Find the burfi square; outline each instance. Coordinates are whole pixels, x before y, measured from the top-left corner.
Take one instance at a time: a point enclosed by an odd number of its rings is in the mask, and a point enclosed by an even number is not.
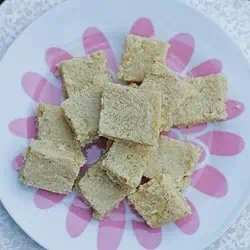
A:
[[[114,142],[109,150],[105,156],[102,164],[107,174],[111,180],[117,183],[123,187],[130,188],[136,188],[140,184],[143,174],[148,167],[149,169],[152,161],[152,156],[154,151],[154,147],[137,144],[133,144],[124,142],[123,140],[119,142]]]
[[[61,108],[57,106],[53,106],[48,104],[39,104],[37,110],[37,121],[38,139],[43,140],[47,140],[59,145],[61,144],[66,146],[70,150],[72,150],[76,152],[82,153],[80,144],[76,139],[71,129],[65,120]]]
[[[211,122],[215,121],[224,120],[227,118],[226,105],[227,98],[228,84],[226,77],[222,74],[216,74],[203,77],[193,78],[187,79],[186,82],[196,91],[193,95],[186,99],[186,101],[182,103],[174,117],[174,126],[187,126],[199,123],[206,122]]]
[[[81,195],[88,205],[93,208],[93,218],[100,220],[104,219],[104,217],[110,213],[114,208],[118,206],[121,201],[132,191],[130,190],[124,189],[120,186],[110,180],[106,173],[103,169],[101,161],[98,161],[92,166],[88,169],[86,173],[76,184],[76,189]]]
[[[57,145],[51,142],[44,140],[32,140],[28,149],[25,155],[25,159],[22,167],[20,171],[20,179],[25,185],[30,186],[37,188],[41,188],[52,192],[64,194],[71,192],[74,182],[77,177],[81,167],[85,161],[83,156],[68,150],[62,145]]]
[[[68,123],[74,132],[78,141],[83,145],[97,139],[98,135],[98,129],[100,117],[101,107],[101,96],[103,92],[103,88],[104,84],[103,79],[96,77],[93,84],[88,86],[84,86],[80,91],[75,93],[69,98],[64,101],[61,106],[65,118]]]
[[[126,37],[124,52],[121,63],[119,68],[118,79],[122,81],[132,82],[136,82],[140,83],[144,80],[146,73],[151,72],[152,65],[157,62],[163,65],[165,64],[166,57],[168,49],[171,46],[166,42],[160,41],[153,37],[142,37],[130,34]]]
[[[101,103],[102,107],[99,126],[99,135],[116,140],[124,140],[136,143],[151,145],[157,144],[161,122],[161,93],[153,91],[139,89],[110,83],[105,85]]]
[[[162,122],[161,129],[167,131],[173,126],[173,117],[181,103],[185,101],[187,97],[193,94],[193,89],[188,86],[185,81],[181,81],[180,77],[179,77],[164,65],[158,64],[158,63],[153,65],[151,74],[148,74],[143,82],[140,86],[141,89],[148,89],[157,91],[161,91],[162,95],[162,114],[161,118]]]
[[[189,185],[191,176],[200,157],[202,151],[199,147],[192,144],[193,143],[179,141],[174,139],[172,139],[162,135],[159,137],[159,141],[157,147],[157,148],[154,152],[152,159],[152,164],[148,167],[144,173],[144,176],[151,179],[163,173],[169,174],[172,178],[172,179],[176,184],[177,188],[182,191]]]
[[[94,53],[90,56],[85,58],[74,58],[63,62],[58,65],[59,74],[62,79],[63,85],[63,90],[65,98],[72,96],[76,92],[77,92],[87,85],[87,86],[92,85],[93,81],[96,76],[99,76],[103,78],[109,79],[109,73],[106,64],[107,62],[105,53],[101,51]]]
[[[143,218],[150,227],[155,228],[160,228],[163,224],[180,219],[191,213],[191,209],[188,204],[184,197],[176,188],[174,183],[169,175],[164,174],[151,180],[137,189],[137,191],[129,195],[128,198],[129,201]]]

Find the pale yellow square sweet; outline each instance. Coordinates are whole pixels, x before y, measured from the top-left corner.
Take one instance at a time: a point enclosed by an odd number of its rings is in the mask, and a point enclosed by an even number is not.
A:
[[[110,179],[123,187],[130,188],[136,188],[141,182],[143,174],[147,168],[150,168],[152,160],[152,156],[155,148],[150,146],[143,146],[145,145],[127,143],[123,141],[118,142],[114,142],[109,150],[106,155],[102,163],[105,170]]]
[[[176,74],[172,72],[164,65],[163,65],[157,63],[153,65],[151,74],[148,74],[140,86],[141,89],[148,89],[152,90],[161,91],[162,95],[162,109],[161,120],[162,122],[161,129],[167,131],[173,126],[173,117],[181,103],[185,101],[187,97],[193,94],[193,89],[188,86],[185,81],[181,81],[181,80]]]
[[[227,118],[226,105],[227,98],[228,84],[226,77],[222,74],[214,74],[216,75],[203,76],[205,77],[192,78],[185,80],[195,91],[193,95],[186,99],[186,101],[182,103],[174,117],[174,126],[187,126],[199,123],[206,122],[224,120]]]
[[[100,220],[104,219],[104,217],[110,213],[114,208],[118,206],[121,201],[132,191],[130,190],[124,189],[120,186],[110,180],[106,173],[103,169],[101,161],[99,161],[89,168],[86,173],[80,180],[76,182],[76,188],[88,205],[93,208],[93,218]]]
[[[184,196],[180,193],[176,187],[174,182],[170,176],[166,174],[161,175],[156,177],[145,184],[141,186],[133,193],[128,196],[129,201],[143,218],[150,227],[154,228],[158,228],[166,223],[180,219],[191,213],[191,209],[186,201]]]
[[[126,39],[125,44],[124,52],[118,74],[118,79],[122,81],[133,82],[137,82],[139,83],[143,81],[147,73],[151,72],[152,65],[157,62],[160,64],[164,65],[166,59],[167,51],[170,46],[167,42],[160,41],[153,37],[147,38],[149,37],[142,37],[130,34]]]
[[[101,51],[94,53],[90,56],[85,58],[74,58],[63,62],[58,65],[59,73],[61,77],[63,82],[63,86],[64,94],[65,98],[72,96],[76,92],[77,92],[87,85],[87,86],[92,85],[93,81],[96,76],[99,76],[108,80],[110,76],[106,64],[107,62],[105,53]]]
[[[105,85],[101,103],[102,107],[99,126],[99,135],[116,140],[124,140],[136,143],[151,145],[157,144],[161,122],[161,109],[162,101],[160,92],[153,91],[134,88],[123,86],[116,84],[110,83]]]
[[[57,145],[49,141],[43,140],[32,140],[30,145],[25,155],[25,159],[22,167],[20,171],[20,180],[26,185],[31,186],[37,188],[41,188],[52,192],[64,194],[71,192],[75,181],[79,173],[80,169],[85,162],[84,156],[73,152],[69,150],[62,145]]]
[[[77,140],[83,145],[88,143],[98,138],[98,129],[100,117],[101,105],[101,96],[103,92],[103,87],[105,83],[102,78],[96,77],[93,84],[88,86],[83,86],[81,90],[75,93],[69,98],[64,101],[61,106],[63,112],[66,120],[76,135]]]
[[[55,143],[56,144],[60,145],[61,144],[67,146],[68,148],[69,149],[79,153],[82,154],[81,149],[80,143],[77,141],[70,127],[65,120],[61,108],[58,106],[54,106],[47,104],[39,104],[37,110],[37,121],[38,139],[43,140],[48,140]]]
[[[171,175],[173,182],[174,180],[178,189],[183,190],[189,185],[191,176],[200,157],[201,153],[201,148],[194,145],[192,143],[179,141],[169,138],[165,136],[160,136],[157,148],[154,152],[152,159],[152,163],[147,169],[144,173],[144,176],[151,179],[160,174],[165,173]]]

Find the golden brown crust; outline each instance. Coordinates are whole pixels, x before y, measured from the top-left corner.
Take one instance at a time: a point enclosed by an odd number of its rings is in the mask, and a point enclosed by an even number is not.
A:
[[[75,139],[74,135],[71,130],[64,118],[60,107],[47,104],[39,104],[37,110],[37,121],[38,139],[43,140],[47,140],[59,145],[61,144],[67,146],[69,150],[78,151],[82,155],[80,143]]]
[[[99,161],[89,168],[85,175],[76,183],[76,189],[93,209],[94,210],[93,217],[96,219],[101,220],[115,208],[131,191],[122,188],[118,185],[112,182],[106,174],[106,173],[103,169],[101,161]]]
[[[152,159],[152,163],[150,167],[144,172],[144,176],[151,179],[163,173],[167,173],[167,174],[171,175],[173,181],[175,181],[177,188],[182,191],[186,188],[190,181],[191,176],[193,172],[201,154],[201,148],[194,145],[192,143],[179,141],[169,138],[165,136],[160,136],[157,148],[154,152]]]
[[[25,160],[22,168],[20,171],[20,180],[26,185],[47,190],[53,192],[65,194],[71,192],[74,182],[77,177],[81,167],[84,164],[85,160],[83,156],[68,150],[65,146],[61,145],[57,145],[49,141],[43,140],[33,140],[25,156]]]
[[[116,84],[108,83],[110,84],[105,85],[101,103],[102,107],[99,126],[99,134],[105,137],[116,140],[124,140],[136,143],[151,145],[157,144],[160,129],[161,103],[161,94],[158,92],[127,87]]]
[[[176,74],[172,72],[164,65],[156,63],[157,64],[153,64],[152,73],[147,75],[143,82],[140,86],[141,89],[149,89],[157,91],[161,91],[162,95],[162,111],[161,120],[162,122],[161,129],[167,131],[173,126],[173,117],[181,103],[185,101],[187,97],[193,94],[193,89],[188,87],[185,81],[182,81]]]
[[[110,76],[106,66],[106,57],[104,52],[101,51],[94,53],[90,56],[85,58],[74,58],[63,62],[58,65],[59,73],[62,79],[63,83],[63,92],[65,98],[72,96],[76,92],[80,90],[85,86],[89,86],[93,84],[93,81],[95,77],[99,76],[108,80]]]
[[[126,39],[124,52],[118,74],[118,79],[122,81],[133,82],[141,83],[145,77],[146,73],[151,72],[152,65],[157,62],[160,64],[164,65],[167,51],[170,46],[168,43],[158,40],[153,37],[147,38],[149,37],[142,37],[130,34]]]
[[[184,196],[176,189],[175,184],[172,180],[170,175],[165,174],[156,177],[145,184],[139,187],[136,192],[133,193],[128,196],[129,201],[143,218],[150,227],[155,228],[160,228],[163,224],[180,219],[191,213],[191,209],[187,203]]]
[[[188,126],[204,122],[224,120],[227,118],[226,106],[227,96],[228,84],[227,80],[225,76],[221,74],[211,75],[203,77],[191,78],[186,80],[191,88],[196,89],[193,95],[186,99],[186,101],[182,103],[174,117],[174,126]]]
[[[123,187],[130,188],[136,188],[140,184],[144,171],[151,165],[153,152],[154,152],[154,147],[140,145],[138,144],[134,144],[123,142],[114,142],[107,154],[106,154],[102,164],[107,174],[111,180],[117,183]]]
[[[76,135],[78,141],[83,145],[90,142],[94,140],[98,137],[98,129],[100,116],[101,106],[101,97],[103,90],[103,86],[104,84],[103,79],[96,78],[93,84],[89,86],[84,86],[80,91],[75,93],[69,98],[62,103],[61,107],[66,120]]]

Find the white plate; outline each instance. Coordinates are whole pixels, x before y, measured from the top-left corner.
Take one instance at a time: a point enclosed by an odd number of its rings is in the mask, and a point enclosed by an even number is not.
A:
[[[250,180],[248,144],[250,140],[249,119],[250,115],[248,107],[250,101],[249,66],[240,51],[230,39],[212,22],[192,9],[174,1],[156,1],[146,2],[142,0],[110,1],[93,1],[71,0],[53,9],[25,30],[12,45],[2,60],[0,69],[1,81],[0,102],[2,107],[1,138],[1,200],[7,210],[16,221],[30,236],[47,249],[78,249],[119,250],[158,249],[167,250],[202,249],[210,244],[224,232],[238,215],[248,200],[250,193]],[[110,218],[100,223],[90,220],[90,209],[73,194],[65,197],[30,188],[26,188],[18,182],[17,173],[13,168],[17,168],[22,159],[19,155],[27,146],[29,139],[35,136],[34,111],[39,101],[55,104],[60,102],[60,81],[53,75],[54,67],[47,66],[70,56],[82,56],[103,48],[108,56],[108,63],[111,71],[116,72],[123,48],[124,37],[130,32],[141,35],[155,35],[161,39],[170,41],[172,47],[166,60],[169,67],[184,76],[188,74],[195,76],[222,72],[229,78],[229,100],[228,105],[229,119],[224,122],[199,126],[186,130],[172,130],[171,135],[183,140],[193,141],[203,147],[204,153],[193,177],[191,185],[184,193],[192,204],[193,214],[175,224],[173,223],[156,230],[149,229],[130,209],[127,204],[122,203]],[[93,161],[99,152],[93,147],[89,153],[89,161]],[[63,50],[69,53],[59,53]]]

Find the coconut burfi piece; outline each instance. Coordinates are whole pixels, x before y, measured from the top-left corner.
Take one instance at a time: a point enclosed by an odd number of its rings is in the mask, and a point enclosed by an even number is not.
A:
[[[101,78],[95,78],[93,85],[88,86],[84,86],[81,91],[77,92],[70,97],[62,103],[61,107],[63,111],[66,120],[76,135],[77,140],[83,145],[97,139],[98,135],[98,129],[100,117],[101,105],[101,96],[103,91],[103,87],[104,83]]]
[[[151,145],[157,144],[161,121],[161,93],[153,91],[144,90],[110,83],[105,85],[101,103],[102,107],[99,126],[99,135],[116,140],[121,140],[121,139],[136,143]]]
[[[57,145],[49,141],[43,140],[32,140],[30,145],[25,155],[25,159],[22,167],[20,171],[20,179],[25,185],[30,186],[37,188],[41,188],[52,192],[64,194],[71,192],[74,182],[77,177],[81,167],[85,162],[83,155],[78,154],[68,150],[62,145]]]
[[[110,179],[123,187],[130,188],[136,188],[140,184],[143,174],[148,167],[149,169],[152,161],[152,156],[154,151],[154,147],[128,143],[121,141],[119,142],[114,142],[105,157],[102,163],[105,170]]]
[[[191,78],[186,80],[189,85],[190,86],[195,89],[195,93],[184,101],[179,108],[178,111],[174,117],[174,126],[187,126],[203,122],[208,122],[213,121],[224,120],[227,118],[226,105],[227,97],[228,83],[226,77],[222,74],[216,74],[203,77]]]
[[[63,116],[63,113],[60,107],[47,104],[39,104],[37,110],[37,121],[38,139],[43,140],[48,140],[55,143],[60,145],[61,144],[66,146],[70,149],[76,152],[82,153],[80,144],[75,138],[73,134],[71,129],[65,120]]]
[[[149,37],[142,37],[130,34],[127,38],[125,42],[125,48],[118,74],[118,79],[122,81],[132,82],[136,82],[140,83],[144,80],[146,73],[151,72],[152,65],[157,62],[160,64],[164,65],[167,53],[167,51],[170,46],[167,42],[160,41],[153,37],[147,38]]]
[[[191,209],[186,201],[184,196],[176,189],[175,184],[170,175],[164,174],[151,180],[145,184],[140,186],[137,191],[129,195],[128,198],[129,201],[143,218],[150,227],[155,228],[160,228],[163,224],[180,219],[191,213]]]
[[[106,173],[103,169],[101,161],[98,161],[97,163],[88,169],[86,173],[76,184],[76,189],[81,195],[88,205],[93,208],[93,218],[100,220],[104,219],[104,217],[110,213],[114,208],[118,206],[121,201],[132,191],[130,190],[124,189],[120,186],[110,180]]]
[[[177,188],[182,191],[189,185],[191,176],[200,157],[201,153],[201,148],[196,146],[191,143],[179,141],[169,138],[165,136],[160,136],[158,143],[157,148],[154,152],[152,159],[152,164],[148,167],[144,173],[144,176],[151,179],[163,173],[169,174],[172,178],[172,179],[176,184]]]
[[[162,93],[162,113],[161,118],[162,122],[161,129],[167,131],[173,126],[173,116],[177,111],[180,104],[184,102],[188,96],[193,95],[193,89],[188,87],[185,81],[182,81],[176,74],[172,72],[164,65],[158,63],[153,65],[151,74],[148,74],[143,82],[140,86],[140,88],[145,89],[149,89],[163,92]]]
[[[106,65],[106,57],[104,52],[101,51],[94,53],[90,56],[85,58],[74,58],[60,63],[58,67],[59,71],[59,75],[61,76],[63,83],[63,90],[65,98],[72,96],[76,92],[77,92],[87,85],[87,86],[92,85],[93,81],[96,76],[100,76],[104,78],[109,79],[109,74]]]

